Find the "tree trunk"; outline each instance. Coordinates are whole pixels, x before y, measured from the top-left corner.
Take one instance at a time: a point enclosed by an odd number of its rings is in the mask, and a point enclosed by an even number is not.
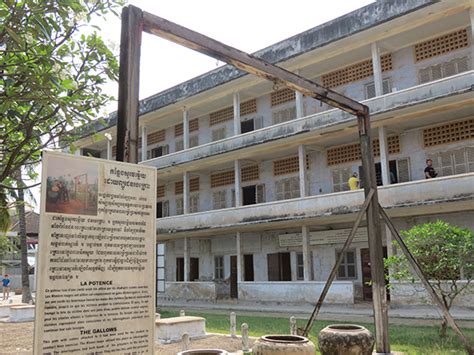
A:
[[[17,205],[19,228],[20,235],[21,257],[22,283],[22,303],[28,303],[33,302],[33,300],[30,289],[29,278],[28,251],[27,244],[26,221],[24,190],[19,188],[18,193]],[[20,176],[17,181],[19,186],[23,186],[23,182]]]
[[[447,334],[447,323],[444,318],[441,322],[441,324],[440,333],[439,333],[441,338],[445,338]]]

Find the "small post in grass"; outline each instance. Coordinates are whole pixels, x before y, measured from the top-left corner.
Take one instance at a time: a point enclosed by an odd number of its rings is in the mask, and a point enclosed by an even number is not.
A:
[[[180,310],[180,317],[184,317],[185,315],[185,311],[184,310]]]
[[[230,336],[234,338],[236,337],[236,314],[235,312],[231,312],[230,315]]]
[[[245,323],[244,322],[241,326],[242,340],[242,350],[244,354],[249,352],[249,340],[248,325]]]
[[[293,335],[297,335],[297,329],[296,318],[293,316],[291,316],[290,319],[290,334]]]

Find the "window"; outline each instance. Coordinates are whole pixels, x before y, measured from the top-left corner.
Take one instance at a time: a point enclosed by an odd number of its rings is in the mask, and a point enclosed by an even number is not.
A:
[[[356,262],[355,251],[347,251],[345,254],[338,271],[338,279],[355,279],[357,278],[356,271]],[[340,253],[341,252],[337,252],[336,257],[337,258],[339,257]]]
[[[189,211],[191,213],[195,213],[199,211],[199,194],[194,194],[190,196]]]
[[[268,279],[268,281],[291,281],[291,272],[290,253],[286,252],[284,253],[267,254]]]
[[[464,57],[460,58],[457,58],[450,61],[437,64],[419,70],[419,83],[421,84],[437,80],[443,78],[455,75],[469,70],[469,57]]]
[[[161,202],[157,202],[156,214],[156,218],[160,218],[169,216],[169,201],[159,201]]]
[[[286,88],[276,91],[275,91],[270,94],[271,104],[272,107],[286,102],[293,101],[295,100],[295,91],[288,88]]]
[[[189,280],[192,281],[199,281],[199,258],[190,258],[190,269]]]
[[[226,138],[226,127],[223,127],[218,129],[212,130],[212,141],[216,141],[221,140]]]
[[[296,106],[291,107],[280,110],[272,112],[272,121],[274,125],[277,124],[281,123],[286,122],[295,118],[296,118]]]
[[[263,127],[263,117],[257,117],[259,118],[254,118],[246,120],[241,122],[241,133],[246,133],[252,131],[257,130]]]
[[[393,184],[410,181],[410,169],[409,160],[407,157],[406,159],[392,160],[389,161],[389,168],[390,184]],[[377,162],[375,165],[375,171],[377,186],[383,186],[382,170],[381,163]],[[363,171],[362,166],[359,166],[359,176],[360,182],[359,187],[363,189]]]
[[[224,257],[222,256],[216,256],[214,259],[214,279],[217,280],[223,280],[224,278]]]
[[[304,280],[304,268],[303,253],[296,253],[296,271],[297,280]]]
[[[241,170],[241,182],[248,182],[254,180],[258,180],[259,178],[259,166],[257,165],[249,165],[251,166],[242,167]]]
[[[184,213],[183,206],[183,198],[179,198],[181,199],[176,199],[176,215],[182,215]]]
[[[176,260],[176,280],[177,282],[181,282],[184,281],[184,258],[182,257],[177,257]]]
[[[235,180],[235,175],[234,170],[227,170],[229,171],[225,171],[211,174],[211,188],[217,187],[234,184]]]
[[[466,120],[448,123],[449,124],[440,125],[423,129],[423,134],[424,146],[428,147],[452,143],[460,141],[474,139],[474,118]]]
[[[169,154],[169,146],[167,145],[163,145],[165,146],[160,146],[156,148],[151,149],[151,151],[149,151],[151,156],[148,156],[148,152],[147,155],[147,159],[154,158],[162,156]]]
[[[253,255],[251,254],[247,254],[245,255],[244,256],[244,281],[254,281],[254,270]]]
[[[438,173],[438,176],[446,176],[471,172],[474,172],[474,147],[466,147],[459,149],[455,149],[443,152],[433,153],[428,155],[427,158],[432,159],[433,163],[433,166]]]
[[[226,208],[226,190],[219,190],[221,191],[217,191],[213,192],[213,209],[221,209]]]
[[[367,100],[376,96],[375,85],[374,81],[365,86],[365,96]],[[384,79],[382,82],[382,95],[384,95],[390,93],[392,89],[391,88],[391,83],[390,79]]]
[[[265,198],[265,191],[264,184],[261,184],[257,185],[253,185],[247,186],[242,188],[242,202],[244,206],[247,205],[255,204],[264,202]]]
[[[192,135],[194,136],[190,136],[189,141],[189,146],[190,148],[195,147],[199,145],[199,136],[197,135]]]
[[[184,149],[184,141],[182,140],[177,140],[175,143],[175,152],[176,152],[180,151]]]
[[[332,170],[333,192],[348,191],[349,189],[348,183],[347,183],[352,174],[352,169],[349,167],[344,167],[346,168],[341,168]]]
[[[293,177],[287,178],[276,181],[275,183],[276,199],[281,200],[287,199],[296,198],[300,197],[300,191],[299,176],[295,176]]]
[[[164,293],[165,291],[165,244],[163,243],[158,243],[156,247],[157,261],[156,259],[157,271],[156,277],[157,279],[157,284],[156,289],[157,293]]]

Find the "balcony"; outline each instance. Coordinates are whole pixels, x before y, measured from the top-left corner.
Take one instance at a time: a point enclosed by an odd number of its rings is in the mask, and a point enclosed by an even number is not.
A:
[[[355,117],[338,109],[327,111],[275,125],[269,126],[258,130],[209,143],[142,162],[141,164],[156,167],[162,177],[178,173],[180,167],[189,171],[203,169],[236,159],[248,159],[264,151],[277,151],[282,150],[281,139],[285,139],[285,149],[291,146],[314,143],[315,138],[326,136],[332,133],[347,129],[356,130]],[[372,126],[377,127],[377,122],[383,120],[385,125],[389,125],[390,119],[408,117],[417,111],[430,110],[452,106],[472,105],[472,94],[474,78],[474,71],[469,71],[457,75],[402,90],[370,99],[363,102],[370,107]]]
[[[157,220],[157,227],[158,239],[165,240],[185,236],[206,236],[237,232],[254,231],[263,229],[282,228],[301,226],[302,222],[322,225],[336,223],[351,222],[354,218],[353,214],[359,211],[364,201],[364,190],[355,190],[272,202],[240,207],[217,210],[163,218]],[[452,212],[473,209],[474,189],[474,173],[469,173],[428,180],[422,180],[379,187],[379,199],[382,206],[386,208],[392,217],[399,217]]]

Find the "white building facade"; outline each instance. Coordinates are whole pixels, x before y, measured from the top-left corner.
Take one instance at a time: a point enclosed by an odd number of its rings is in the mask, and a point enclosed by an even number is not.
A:
[[[231,299],[235,302],[266,302],[315,303],[364,200],[363,190],[348,191],[347,181],[353,172],[360,172],[361,166],[356,119],[350,115],[285,88],[244,73],[230,66],[224,66],[155,95],[140,102],[140,163],[158,169],[157,210],[157,303],[166,304],[195,301],[210,302]],[[366,104],[370,109],[380,201],[399,229],[407,229],[414,225],[440,219],[461,227],[474,229],[474,48],[473,44],[474,4],[471,0],[381,0],[259,51],[255,55]],[[361,228],[348,252],[327,297],[327,302],[348,304],[371,299],[369,255],[366,228]],[[82,154],[110,158],[115,157],[115,139],[96,142],[91,136],[85,136],[76,143]],[[418,285],[398,284],[391,292],[391,303],[424,303],[428,298]],[[94,127],[94,133],[116,135],[116,117],[111,117],[107,127]],[[439,177],[425,180],[424,171],[428,157],[432,160]],[[458,305],[474,305],[473,288],[458,298]],[[394,252],[391,234],[385,230],[382,237],[388,256]]]

